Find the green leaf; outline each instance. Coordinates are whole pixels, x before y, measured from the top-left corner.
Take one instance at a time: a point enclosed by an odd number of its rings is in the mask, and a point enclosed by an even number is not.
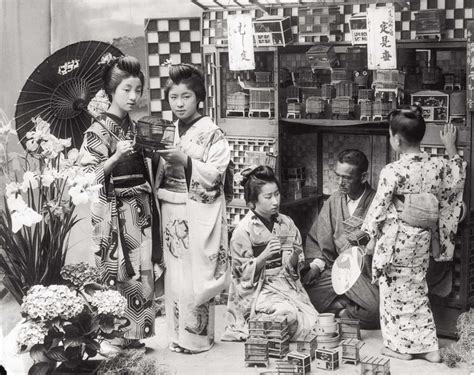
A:
[[[50,359],[57,362],[64,362],[68,360],[67,356],[65,354],[64,347],[58,346],[51,349],[47,352],[46,351],[46,356]]]
[[[46,346],[43,344],[35,344],[30,350],[30,357],[36,362],[47,362],[49,361],[45,354],[47,350]]]
[[[36,363],[29,369],[28,374],[29,375],[51,375],[56,366],[54,362],[40,362]]]
[[[100,327],[103,331],[107,333],[111,333],[114,329],[115,328],[114,323],[114,318],[110,316],[106,316],[105,314],[100,320]]]
[[[70,347],[77,347],[81,346],[84,342],[84,338],[81,336],[77,336],[75,337],[65,338],[63,342],[64,348],[66,349]]]

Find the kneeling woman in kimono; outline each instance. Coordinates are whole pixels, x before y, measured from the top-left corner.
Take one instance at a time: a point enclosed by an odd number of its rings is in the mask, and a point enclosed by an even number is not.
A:
[[[304,259],[299,231],[291,218],[279,213],[280,197],[280,184],[270,167],[260,166],[254,169],[242,172],[245,201],[251,209],[235,228],[230,242],[232,261],[232,281],[229,292],[228,315],[230,321],[221,340],[228,341],[240,341],[248,336],[248,320],[253,317],[262,315],[271,318],[286,317],[288,322],[290,337],[295,340],[309,332],[315,323],[318,315],[300,281],[299,271]]]

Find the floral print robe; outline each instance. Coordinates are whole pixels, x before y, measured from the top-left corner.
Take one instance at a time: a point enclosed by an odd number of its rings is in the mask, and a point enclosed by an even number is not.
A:
[[[254,316],[265,315],[272,317],[287,317],[290,336],[294,341],[305,335],[313,328],[318,315],[300,281],[299,272],[304,262],[300,233],[291,218],[282,214],[278,214],[271,233],[254,212],[249,211],[245,217],[239,222],[234,231],[230,242],[232,261],[232,281],[229,292],[228,311],[227,315],[229,323],[222,339],[228,341],[238,341],[244,339],[248,336],[248,320]],[[268,260],[265,267],[257,273],[255,257],[256,251],[261,252],[270,240],[276,237],[282,242],[282,253],[280,265],[268,269]],[[300,250],[299,263],[296,268],[289,263],[290,256],[294,250]]]
[[[152,222],[152,190],[148,181],[133,187],[120,188],[114,184],[114,170],[106,180],[103,165],[115,151],[117,142],[100,124],[94,122],[87,131],[81,149],[81,163],[86,171],[95,173],[96,179],[95,183],[104,185],[99,192],[99,200],[91,205],[92,237],[92,245],[95,255],[96,265],[100,270],[102,281],[105,285],[117,289],[127,300],[125,331],[124,337],[130,339],[140,339],[149,337],[154,335],[155,310],[151,228]],[[125,140],[127,135],[121,125],[121,118],[108,114],[100,116],[104,125],[121,139]]]
[[[176,129],[175,145],[189,157],[187,167],[172,165],[161,160],[155,184],[158,188],[157,194],[161,207],[163,247],[166,270],[165,275],[165,302],[167,326],[171,342],[191,351],[198,352],[210,349],[214,342],[214,305],[212,299],[230,283],[230,274],[228,258],[228,241],[223,181],[226,169],[230,159],[230,148],[222,132],[209,117],[201,117],[180,137]]]
[[[400,353],[427,353],[438,349],[436,330],[428,298],[428,289],[426,278],[430,254],[430,245],[432,236],[439,236],[440,252],[437,256],[437,260],[452,260],[454,249],[454,241],[461,209],[466,165],[458,154],[449,160],[438,157],[431,157],[423,152],[419,154],[402,154],[398,161],[388,164],[381,172],[377,192],[361,229],[377,240],[372,264],[374,280],[378,278],[380,294],[380,311],[382,332],[385,347]],[[401,221],[398,217],[401,208],[397,203],[396,195],[415,194],[413,193],[430,192],[438,198],[440,214],[437,230],[432,233],[430,229],[411,226]]]

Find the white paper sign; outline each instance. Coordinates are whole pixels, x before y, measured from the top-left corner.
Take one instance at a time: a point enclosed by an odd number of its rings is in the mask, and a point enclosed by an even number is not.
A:
[[[396,48],[395,21],[395,10],[393,6],[387,6],[385,7],[367,9],[368,48],[368,68],[372,70],[379,69],[397,69]]]
[[[253,32],[252,18],[250,14],[243,14],[239,15],[229,15],[227,19],[228,33],[229,69],[233,71],[244,70],[254,70],[255,68],[254,50],[253,39]]]

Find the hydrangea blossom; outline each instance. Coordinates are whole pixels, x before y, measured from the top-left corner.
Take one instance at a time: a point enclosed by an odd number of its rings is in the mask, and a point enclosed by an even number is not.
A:
[[[30,320],[22,323],[17,336],[17,346],[19,351],[24,350],[24,348],[30,348],[37,344],[43,344],[48,331],[47,326],[42,322],[38,322]]]
[[[61,270],[60,274],[63,279],[72,283],[76,287],[80,288],[86,284],[91,283],[100,282],[100,273],[98,268],[92,266],[85,262],[81,262],[76,264],[65,265]]]
[[[61,285],[52,285],[47,287],[40,285],[34,285],[24,298],[21,307],[22,313],[33,319],[46,320],[51,320],[56,318],[69,319],[81,313],[84,308],[84,300],[73,291],[71,291],[67,286]]]
[[[106,291],[98,291],[92,296],[91,301],[92,305],[97,308],[99,314],[111,314],[115,316],[121,317],[125,314],[126,304],[126,300],[119,292],[112,290],[108,290]]]

